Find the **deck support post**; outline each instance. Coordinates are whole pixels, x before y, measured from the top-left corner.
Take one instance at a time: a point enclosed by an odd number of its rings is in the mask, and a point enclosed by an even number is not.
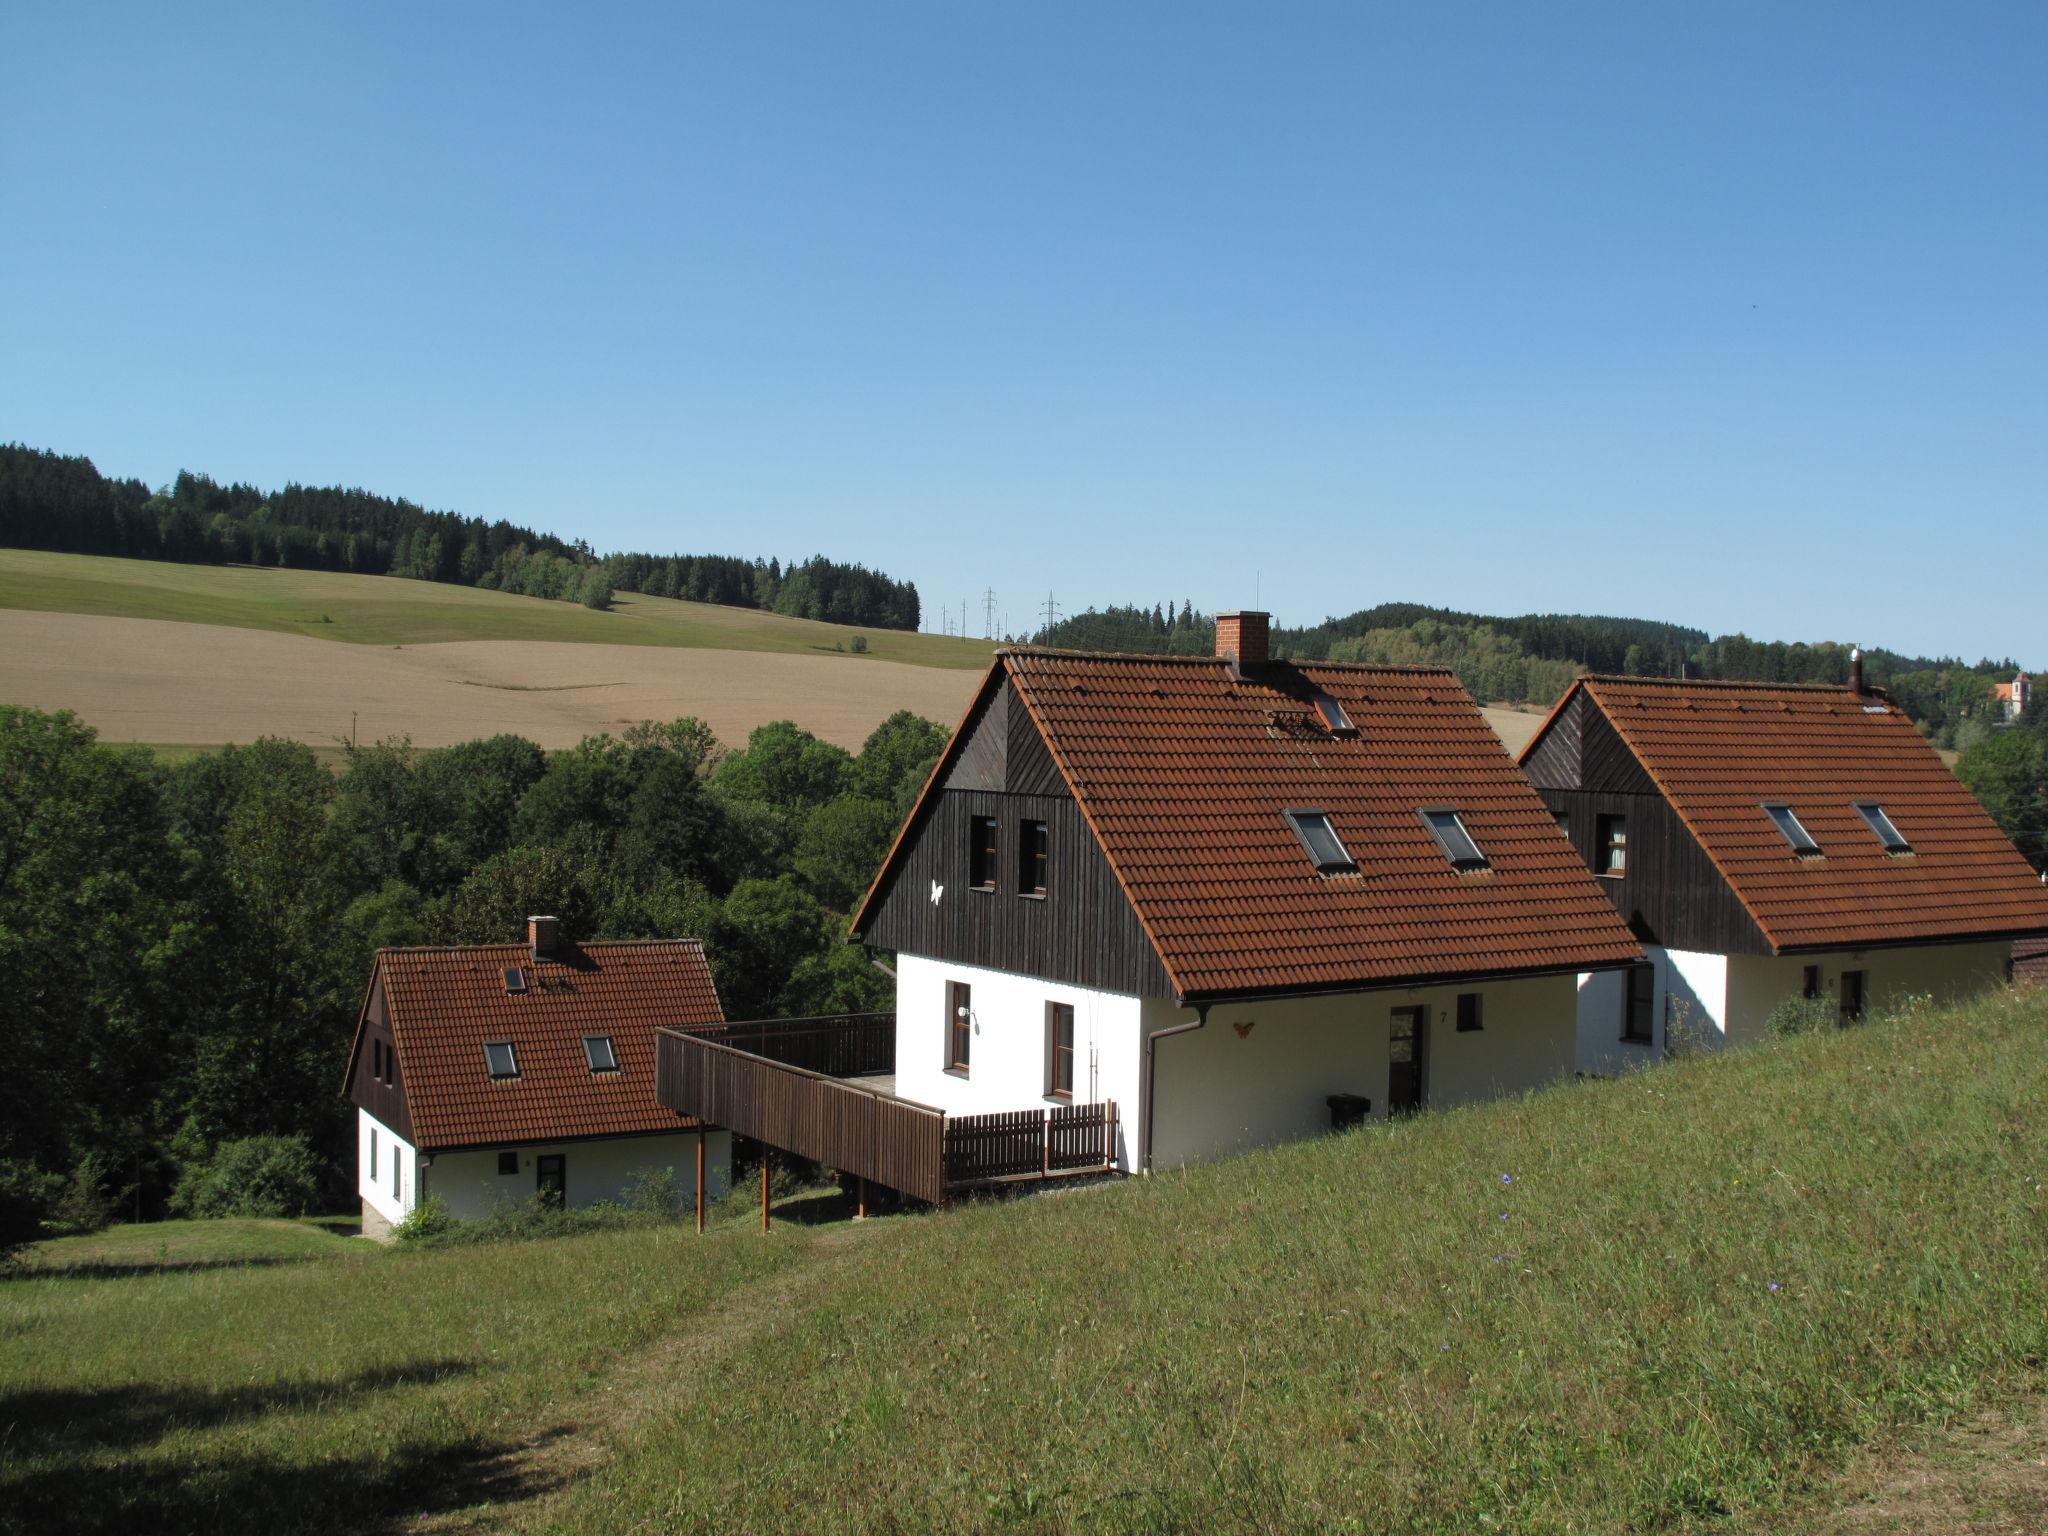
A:
[[[706,1141],[705,1132],[700,1123],[696,1136],[695,1159],[695,1230],[698,1235],[702,1235],[705,1223],[705,1173]]]
[[[761,1230],[765,1235],[770,1229],[770,1162],[772,1154],[763,1143],[761,1171]]]
[[[867,1188],[865,1176],[857,1176],[857,1208],[856,1219],[865,1219],[867,1215]]]

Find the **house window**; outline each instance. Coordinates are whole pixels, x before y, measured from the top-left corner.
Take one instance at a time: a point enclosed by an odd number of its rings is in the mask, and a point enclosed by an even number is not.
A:
[[[1049,1096],[1072,1099],[1074,1085],[1075,1011],[1071,1004],[1053,1002],[1047,1004],[1047,1092]]]
[[[1318,692],[1314,696],[1314,705],[1325,729],[1333,736],[1347,738],[1356,737],[1358,733],[1339,701],[1325,693]]]
[[[383,1045],[382,1041],[373,1039],[373,1079],[382,1082],[384,1078]]]
[[[1626,996],[1621,1037],[1625,1042],[1652,1043],[1655,998],[1654,967],[1648,963],[1629,967],[1626,977]]]
[[[511,1151],[500,1151],[497,1156],[497,1171],[500,1176],[515,1176],[519,1171],[518,1153]]]
[[[527,989],[527,981],[525,969],[519,966],[503,967],[503,977],[504,989],[509,996],[523,994]]]
[[[395,1154],[392,1160],[392,1190],[393,1196],[402,1202],[403,1197],[402,1178],[402,1160]]]
[[[1895,854],[1911,852],[1911,845],[1898,830],[1880,804],[1868,802],[1858,802],[1855,807],[1873,833],[1881,842],[1888,853]]]
[[[1603,876],[1620,877],[1626,875],[1628,834],[1626,816],[1617,814],[1600,816],[1597,821],[1597,835],[1595,872]]]
[[[1418,813],[1453,866],[1461,872],[1486,868],[1489,861],[1477,847],[1458,814],[1451,809],[1424,809]]]
[[[583,1046],[590,1071],[594,1073],[619,1071],[612,1036],[593,1037],[583,1037]]]
[[[1049,861],[1049,828],[1045,821],[1025,820],[1020,823],[1017,891],[1019,895],[1042,897],[1047,893],[1047,877]]]
[[[1807,1000],[1817,999],[1822,993],[1822,973],[1820,965],[1807,965],[1802,968],[1801,998]]]
[[[998,860],[998,823],[995,818],[977,816],[970,818],[970,888],[992,892],[996,887]]]
[[[946,1055],[946,1069],[964,1074],[969,1070],[973,1015],[970,984],[950,981],[947,988]]]
[[[1483,993],[1461,993],[1457,999],[1457,1019],[1456,1028],[1458,1032],[1476,1032],[1483,1029]]]
[[[1569,811],[1557,810],[1552,813],[1557,828],[1562,835],[1569,841],[1571,837],[1571,819]]]
[[[377,1130],[373,1127],[369,1133],[368,1162],[368,1175],[370,1180],[374,1182],[378,1176],[378,1159],[379,1147]]]
[[[1866,1007],[1866,972],[1859,970],[1845,970],[1841,975],[1840,998],[1840,1017],[1845,1024],[1859,1020],[1863,1017]]]
[[[517,1077],[519,1073],[514,1047],[510,1041],[486,1042],[484,1049],[489,1076],[493,1079],[507,1079]]]
[[[1767,803],[1760,806],[1797,855],[1803,857],[1818,855],[1821,849],[1788,805]]]
[[[1319,873],[1356,873],[1357,866],[1334,829],[1326,812],[1310,809],[1287,810],[1284,814]]]

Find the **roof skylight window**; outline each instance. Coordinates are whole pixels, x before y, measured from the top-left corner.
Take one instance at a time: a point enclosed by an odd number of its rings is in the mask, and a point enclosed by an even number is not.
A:
[[[1783,804],[1765,804],[1761,807],[1797,854],[1803,857],[1821,854],[1821,850],[1790,807]]]
[[[513,1044],[508,1041],[485,1042],[484,1049],[489,1076],[494,1080],[514,1078],[520,1075]]]
[[[607,1036],[583,1037],[583,1046],[589,1068],[592,1072],[614,1072],[619,1070],[612,1037]]]
[[[516,995],[524,993],[527,989],[527,982],[524,968],[517,966],[504,967],[502,973],[505,990],[508,995]]]
[[[1310,809],[1297,809],[1284,812],[1290,826],[1302,842],[1319,873],[1356,873],[1357,866],[1332,826],[1326,812]]]
[[[1856,802],[1855,807],[1874,833],[1883,844],[1888,853],[1905,853],[1911,851],[1911,845],[1899,831],[1880,804],[1871,802]]]
[[[1326,730],[1333,736],[1355,737],[1358,733],[1339,701],[1328,693],[1318,692],[1313,696],[1314,706]]]
[[[1418,813],[1453,866],[1461,871],[1489,868],[1489,860],[1479,849],[1455,811],[1448,809],[1424,809]]]

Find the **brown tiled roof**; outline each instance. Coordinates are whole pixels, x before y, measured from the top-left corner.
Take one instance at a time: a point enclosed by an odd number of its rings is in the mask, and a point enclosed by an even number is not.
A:
[[[1834,687],[1591,677],[1581,682],[1776,949],[1846,947],[2048,930],[2048,888],[1900,710],[1878,695]],[[1823,852],[1820,858],[1799,859],[1759,807],[1765,802],[1788,804]],[[1914,851],[1890,856],[1854,807],[1857,801],[1877,801]],[[1543,737],[1541,731],[1522,754],[1526,761]]]
[[[1236,678],[1224,660],[1019,651],[1001,654],[984,688],[1008,678],[1045,740],[1180,996],[1199,997],[1598,967],[1640,959],[1639,948],[1462,686],[1446,670],[1277,662]],[[1323,809],[1359,867],[1357,875],[1319,875],[1282,812],[1289,808]],[[1417,815],[1422,806],[1454,806],[1492,867],[1460,875]],[[1338,699],[1358,735],[1331,736],[1309,702],[1315,689]],[[935,794],[959,736],[926,791]]]
[[[655,1031],[718,1024],[724,1017],[701,943],[695,940],[565,943],[537,962],[526,945],[382,950],[376,962],[416,1142],[421,1150],[675,1130],[698,1124],[655,1101]],[[500,1040],[513,1042],[520,1076],[495,1082],[488,1076],[483,1045]],[[611,1036],[620,1071],[591,1073],[581,1041],[586,1034]],[[502,972],[513,965],[525,968],[527,990],[508,994]]]

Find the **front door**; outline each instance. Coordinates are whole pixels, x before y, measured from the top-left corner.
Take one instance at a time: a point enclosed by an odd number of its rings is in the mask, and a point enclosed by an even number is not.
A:
[[[1422,1006],[1392,1009],[1389,1050],[1388,1112],[1393,1115],[1412,1113],[1423,1108],[1428,1028],[1428,1010]]]
[[[536,1159],[537,1173],[537,1189],[542,1198],[559,1208],[566,1204],[566,1159],[564,1154],[542,1155]]]

